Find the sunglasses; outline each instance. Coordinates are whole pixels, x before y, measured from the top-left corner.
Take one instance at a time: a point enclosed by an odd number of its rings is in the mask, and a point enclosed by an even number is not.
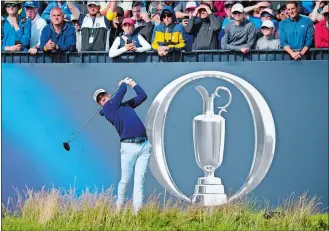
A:
[[[123,14],[117,14],[117,17],[123,17]]]
[[[165,19],[166,17],[171,18],[172,16],[172,14],[163,14],[162,16],[161,14],[161,19]]]
[[[236,11],[235,11],[231,13],[234,15],[239,15],[243,13]]]
[[[11,3],[13,4],[6,4],[6,7],[17,7],[17,4]]]
[[[229,9],[230,9],[234,6],[232,5],[225,5],[224,8]]]

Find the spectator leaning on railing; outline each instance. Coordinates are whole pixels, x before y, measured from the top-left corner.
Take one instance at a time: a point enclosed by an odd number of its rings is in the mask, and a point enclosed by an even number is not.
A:
[[[139,53],[147,51],[151,49],[151,45],[136,31],[134,31],[134,27],[135,21],[131,18],[125,18],[122,23],[122,26],[124,33],[123,35],[116,38],[109,52],[109,57],[115,57],[120,55],[127,51],[137,52]]]
[[[266,20],[262,22],[261,29],[263,36],[264,37],[259,38],[256,44],[256,49],[261,50],[271,50],[280,49],[280,43],[278,39],[275,39],[273,34],[274,28],[274,23],[271,21],[273,20]]]
[[[100,7],[100,1],[88,1],[87,6],[88,10],[88,14],[83,14],[76,8],[72,2],[68,2],[68,5],[71,11],[74,16],[74,18],[78,18],[78,23],[81,30],[81,51],[108,51],[110,46],[109,43],[109,39],[111,24],[110,20],[103,16],[99,13]]]
[[[289,16],[286,20],[280,22],[279,29],[279,37],[281,46],[288,52],[293,59],[297,60],[302,58],[308,50],[312,44],[314,33],[314,29],[312,21],[307,17],[299,14],[298,1],[290,1],[286,4]]]
[[[218,33],[221,28],[221,23],[212,12],[209,5],[205,3],[201,3],[199,7],[196,8],[185,29],[187,33],[193,34],[194,35],[192,50],[208,50],[218,49]],[[201,19],[197,22],[195,22],[196,17]]]
[[[232,13],[234,18],[234,22],[227,24],[225,28],[225,33],[222,39],[221,44],[222,49],[235,50],[240,51],[245,54],[254,46],[256,33],[255,26],[248,20],[244,20],[244,7],[239,3],[232,6]]]
[[[27,51],[32,55],[36,54],[39,49],[41,33],[43,29],[47,24],[47,23],[43,18],[42,19],[38,13],[38,9],[39,5],[36,1],[25,1],[23,5],[26,12],[26,16],[31,20],[32,27],[31,28],[30,49]]]
[[[328,38],[329,34],[329,30],[328,15],[328,5],[326,5],[322,11],[321,14],[323,15],[324,19],[319,22],[315,25],[315,47],[318,48],[328,48],[329,46]]]
[[[5,1],[4,5],[7,15],[3,18],[2,25],[3,23],[2,30],[3,36],[1,50],[4,51],[27,51],[30,44],[31,32],[31,21],[27,18],[22,18],[18,15],[19,1]]]
[[[53,52],[51,53],[70,51],[76,51],[76,38],[75,29],[73,25],[64,21],[64,15],[60,8],[53,8],[50,13],[50,17],[51,23],[46,26],[42,31],[41,38],[40,50],[42,50],[45,52]]]
[[[186,45],[185,40],[185,31],[184,27],[180,24],[176,24],[176,20],[174,11],[171,6],[164,6],[164,7],[160,15],[161,20],[161,24],[156,27],[153,32],[152,41],[152,48],[157,51],[160,56],[166,56],[169,52],[176,51],[180,51],[184,49]]]

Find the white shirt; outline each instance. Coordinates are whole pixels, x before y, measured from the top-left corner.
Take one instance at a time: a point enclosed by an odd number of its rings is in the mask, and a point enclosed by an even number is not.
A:
[[[40,44],[40,39],[42,30],[47,24],[47,22],[42,18],[41,18],[39,14],[37,14],[34,19],[31,23],[31,33],[30,44],[30,48],[33,48]]]
[[[109,57],[111,57],[112,58],[120,55],[127,51],[125,47],[119,48],[120,44],[120,37],[116,37],[115,41],[113,43],[109,52]],[[146,51],[151,50],[151,46],[142,36],[138,34],[138,40],[141,46],[142,47],[136,48],[136,52],[141,53]]]

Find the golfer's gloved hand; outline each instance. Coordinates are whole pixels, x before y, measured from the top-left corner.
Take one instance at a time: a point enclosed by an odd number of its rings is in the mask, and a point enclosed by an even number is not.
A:
[[[102,109],[99,111],[99,114],[102,116],[104,116],[104,113]]]
[[[127,77],[122,81],[129,85],[131,81],[133,81],[131,78]]]

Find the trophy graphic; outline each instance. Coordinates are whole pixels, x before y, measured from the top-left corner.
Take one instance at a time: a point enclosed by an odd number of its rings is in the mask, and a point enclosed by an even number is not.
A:
[[[213,206],[227,203],[227,195],[226,195],[220,178],[214,176],[215,170],[221,165],[223,158],[225,135],[225,120],[221,115],[222,112],[226,112],[226,108],[231,104],[232,96],[228,88],[224,87],[217,87],[214,93],[209,96],[208,92],[203,86],[197,86],[196,89],[201,94],[203,101],[203,114],[196,116],[193,120],[193,136],[195,156],[197,164],[204,172],[205,176],[198,179],[197,184],[195,187],[195,191],[192,197],[192,203],[207,206]],[[216,96],[219,97],[218,90],[225,90],[229,95],[229,99],[227,104],[221,107],[217,107],[220,109],[219,114],[215,114],[214,109],[214,100]]]

